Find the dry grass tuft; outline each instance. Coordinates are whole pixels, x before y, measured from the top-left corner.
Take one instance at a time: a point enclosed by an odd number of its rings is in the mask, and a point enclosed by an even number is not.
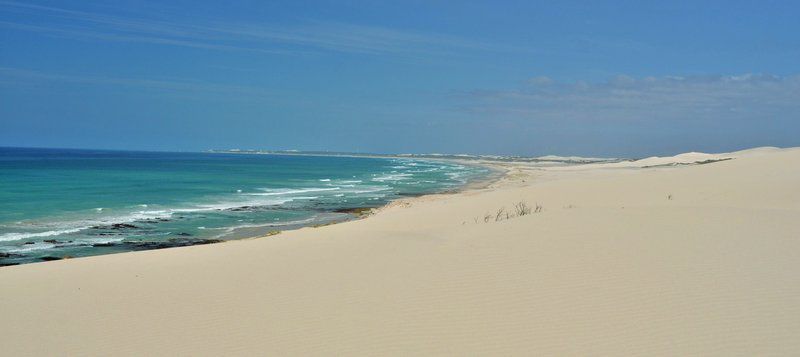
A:
[[[497,210],[493,214],[488,212],[481,217],[475,217],[473,222],[478,223],[482,220],[484,223],[488,223],[492,221],[497,222],[513,218],[542,212],[543,207],[537,203],[534,207],[530,207],[525,201],[520,201],[513,205],[513,211],[509,211],[504,207],[502,207]],[[465,222],[461,224],[467,223]]]

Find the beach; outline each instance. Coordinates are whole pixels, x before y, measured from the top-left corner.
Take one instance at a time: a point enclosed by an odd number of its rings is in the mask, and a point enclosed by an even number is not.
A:
[[[684,154],[672,157],[578,165],[548,165],[523,162],[483,161],[506,174],[488,186],[459,192],[396,200],[365,219],[320,227],[308,227],[265,237],[198,246],[97,256],[0,268],[0,354],[5,355],[460,355],[795,355],[800,353],[800,239],[800,149],[760,148],[725,154]]]
[[[70,258],[203,244],[260,236],[307,226],[315,226],[352,219],[358,212],[380,207],[396,199],[452,191],[494,177],[485,167],[448,161],[400,157],[361,157],[314,153],[288,155],[278,154],[139,152],[92,150],[0,148],[0,267]]]

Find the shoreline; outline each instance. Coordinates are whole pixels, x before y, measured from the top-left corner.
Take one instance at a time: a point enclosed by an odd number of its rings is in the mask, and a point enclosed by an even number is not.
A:
[[[499,165],[495,165],[483,162],[479,163],[471,162],[458,159],[418,159],[420,160],[438,162],[457,163],[471,166],[482,167],[491,171],[491,173],[486,175],[481,178],[469,181],[461,185],[454,189],[449,189],[438,192],[426,193],[418,195],[410,195],[393,199],[379,206],[369,206],[340,209],[331,211],[335,213],[344,213],[351,216],[342,220],[333,219],[326,222],[298,225],[289,229],[275,230],[264,234],[232,239],[222,240],[213,244],[234,242],[241,240],[251,240],[270,237],[286,232],[307,229],[312,229],[347,223],[361,220],[369,218],[388,208],[398,205],[414,204],[412,203],[419,200],[426,200],[437,196],[458,194],[485,189],[503,180],[508,172],[508,170]],[[244,154],[256,154],[254,153],[241,153]]]
[[[489,170],[489,172],[468,178],[464,183],[450,188],[442,188],[435,191],[419,194],[411,194],[397,193],[398,197],[387,200],[384,204],[343,208],[320,211],[305,219],[292,223],[273,224],[268,222],[261,225],[239,227],[235,226],[227,227],[232,230],[225,236],[193,237],[186,233],[180,233],[176,236],[165,240],[153,240],[91,243],[91,247],[96,247],[115,250],[109,252],[91,253],[74,256],[55,252],[39,257],[34,261],[19,262],[14,260],[23,255],[11,252],[7,253],[0,252],[0,269],[14,266],[84,258],[142,251],[182,248],[193,246],[223,243],[240,240],[248,240],[271,236],[285,232],[307,228],[317,228],[361,219],[365,218],[398,200],[407,200],[423,196],[454,193],[485,186],[500,178],[497,169],[490,165],[452,159],[404,158],[416,161],[449,165],[460,165]],[[72,240],[53,238],[43,239],[43,243],[57,244],[72,243]],[[121,223],[105,224],[109,227],[133,228],[136,221],[129,223]],[[370,158],[365,156],[353,156],[360,158]],[[390,159],[390,157],[376,157],[382,159]],[[404,159],[401,157],[391,157],[391,158]],[[34,244],[33,240],[26,244]]]
[[[11,355],[72,354],[175,355],[268,353],[282,355],[367,354],[589,355],[792,355],[799,351],[800,313],[797,307],[800,291],[797,276],[800,227],[800,149],[760,149],[724,154],[689,154],[602,165],[555,167],[520,163],[502,164],[507,173],[484,188],[396,200],[368,218],[312,229],[298,229],[261,239],[243,239],[220,244],[109,255],[0,268],[0,303],[5,323],[0,325],[0,342]],[[497,215],[513,210],[516,202],[527,202],[533,209],[524,214]],[[733,159],[702,164],[707,160],[724,157]]]

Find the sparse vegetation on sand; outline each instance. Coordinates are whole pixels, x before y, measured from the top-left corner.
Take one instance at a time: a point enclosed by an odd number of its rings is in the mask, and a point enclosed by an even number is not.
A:
[[[513,205],[512,210],[508,210],[504,207],[497,209],[494,213],[488,212],[481,217],[475,217],[473,222],[478,223],[481,221],[488,223],[493,221],[496,222],[509,219],[542,212],[543,206],[537,203],[532,207],[528,205],[525,201],[519,201]]]

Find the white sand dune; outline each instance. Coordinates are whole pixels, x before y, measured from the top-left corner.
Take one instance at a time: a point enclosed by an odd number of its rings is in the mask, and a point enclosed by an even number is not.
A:
[[[645,159],[647,164],[588,164],[574,170],[505,163],[510,174],[490,188],[451,195],[430,196],[396,203],[367,219],[319,228],[309,228],[264,238],[213,245],[113,255],[0,268],[0,355],[211,355],[226,354],[327,355],[800,355],[800,150],[772,148],[719,155],[689,154],[671,158]],[[492,218],[502,206],[509,210],[518,201],[542,205],[542,212],[496,221]],[[700,161],[733,158],[705,165],[640,167]]]

